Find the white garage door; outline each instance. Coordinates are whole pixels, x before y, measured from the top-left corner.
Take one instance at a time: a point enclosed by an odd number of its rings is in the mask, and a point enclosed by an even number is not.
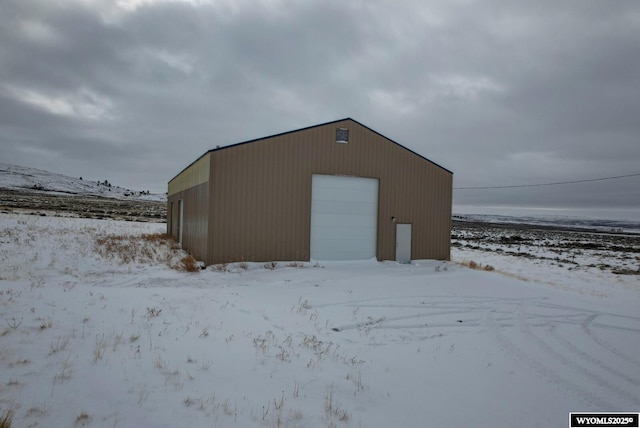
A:
[[[376,257],[377,220],[378,202],[378,179],[324,175],[312,175],[312,184],[310,251],[311,259],[318,260],[362,260]]]

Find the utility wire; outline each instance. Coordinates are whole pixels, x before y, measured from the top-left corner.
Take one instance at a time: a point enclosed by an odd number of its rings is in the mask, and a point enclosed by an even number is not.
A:
[[[588,179],[571,181],[558,182],[535,184],[516,185],[496,186],[488,186],[466,187],[454,187],[453,190],[469,190],[492,189],[522,188],[531,187],[537,187],[570,184],[590,182],[609,180],[631,177],[640,176],[640,173],[631,174],[625,175],[608,177],[592,179]]]

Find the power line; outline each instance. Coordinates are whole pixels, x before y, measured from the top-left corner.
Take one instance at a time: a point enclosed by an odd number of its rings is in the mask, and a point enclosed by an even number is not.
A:
[[[516,185],[496,186],[487,186],[465,187],[454,187],[453,190],[469,190],[492,189],[522,188],[531,187],[537,187],[570,184],[590,182],[609,180],[632,177],[640,176],[640,173],[631,174],[625,175],[608,177],[592,179],[588,179],[571,181],[556,182],[535,184]]]

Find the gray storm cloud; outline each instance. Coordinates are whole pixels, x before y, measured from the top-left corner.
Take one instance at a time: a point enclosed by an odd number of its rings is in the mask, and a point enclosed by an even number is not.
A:
[[[47,0],[7,0],[0,18],[0,153],[3,161],[72,175],[105,179],[127,187],[164,191],[168,180],[207,149],[349,116],[455,172],[454,187],[493,186],[567,181],[640,173],[640,69],[640,5],[634,1],[605,2],[409,1],[298,1],[207,1],[51,2]],[[633,178],[535,188],[454,190],[454,204],[593,207],[640,207],[640,178]]]

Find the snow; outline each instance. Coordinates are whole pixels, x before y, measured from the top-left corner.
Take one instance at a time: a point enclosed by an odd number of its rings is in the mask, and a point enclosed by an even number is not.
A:
[[[457,216],[483,219],[488,221],[491,217],[500,218],[504,221],[514,217],[519,218],[518,222],[522,224],[522,218],[528,218],[534,221],[538,221],[542,223],[571,220],[586,223],[605,219],[608,222],[629,221],[637,223],[640,218],[640,207],[632,205],[626,206],[570,207],[513,206],[469,205],[454,204],[454,209]]]
[[[603,233],[619,233],[640,234],[640,221],[637,219],[613,219],[591,218],[578,216],[544,215],[529,215],[525,216],[499,215],[469,214],[454,214],[454,219],[458,221],[473,221],[487,223],[514,224],[522,224],[557,227],[562,227],[566,229],[599,231]]]
[[[113,185],[106,185],[100,182],[58,174],[43,170],[4,163],[0,162],[0,189],[39,192],[45,192],[53,194],[69,194],[85,196],[94,196],[121,199],[130,199],[156,201],[166,201],[166,194],[147,193],[147,191],[135,191]]]
[[[566,426],[570,411],[638,411],[640,407],[640,312],[640,283],[638,275],[618,275],[599,269],[570,270],[549,260],[538,260],[465,247],[453,248],[453,262],[419,260],[410,265],[374,261],[301,263],[243,263],[213,267],[193,273],[170,268],[184,255],[169,246],[136,239],[139,235],[165,232],[162,224],[0,214],[0,411],[14,409],[14,426],[171,427],[219,427]],[[112,234],[130,238],[144,257],[128,262],[98,245],[95,239]],[[470,261],[495,267],[494,271],[473,270],[460,264]]]

